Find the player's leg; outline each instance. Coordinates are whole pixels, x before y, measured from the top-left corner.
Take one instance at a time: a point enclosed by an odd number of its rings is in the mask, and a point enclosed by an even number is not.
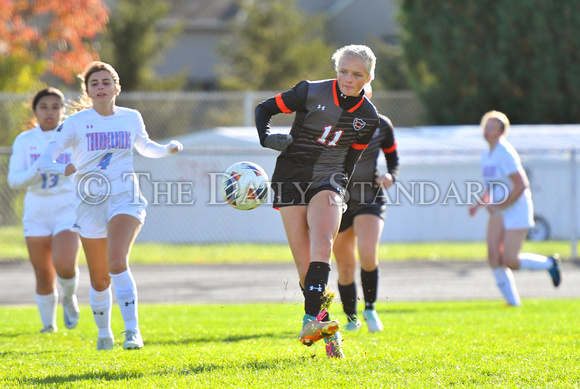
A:
[[[296,267],[298,272],[300,285],[304,292],[304,281],[310,262],[310,238],[306,219],[307,205],[298,205],[296,206],[290,206],[280,207],[280,213],[283,223],[288,241]]]
[[[26,241],[29,257],[35,273],[36,283],[36,289],[35,294],[43,328],[41,332],[57,332],[56,317],[56,313],[58,302],[58,291],[55,284],[56,273],[52,261],[52,236],[27,236]]]
[[[322,190],[314,195],[308,204],[306,217],[310,239],[310,255],[311,261],[305,277],[305,312],[304,323],[300,338],[304,344],[310,344],[315,341],[333,336],[338,329],[339,322],[330,320],[325,310],[321,311],[329,277],[332,245],[339,228],[342,211],[342,198],[336,193],[329,190]]]
[[[361,280],[365,303],[365,308],[363,315],[370,332],[375,332],[382,331],[383,325],[375,309],[375,303],[377,298],[377,294],[379,275],[378,251],[380,238],[383,229],[384,223],[383,219],[374,214],[362,214],[355,217],[354,226],[358,241],[357,245],[361,266]]]
[[[79,277],[78,268],[78,258],[80,247],[80,241],[77,233],[69,230],[63,230],[54,235],[52,241],[53,245],[52,252],[53,261],[57,275],[57,279],[63,290],[63,313],[65,326],[70,329],[75,328],[78,323],[80,315],[76,293],[77,293]]]
[[[505,299],[508,305],[520,307],[521,303],[513,275],[510,269],[504,266],[502,258],[504,249],[504,243],[505,231],[503,219],[501,215],[496,214],[489,217],[486,240],[487,240],[488,259],[497,285]]]
[[[132,247],[142,225],[141,221],[135,217],[125,214],[117,214],[109,221],[107,238],[108,248],[108,254],[110,274],[112,281],[116,298],[124,320],[125,328],[125,335],[126,339],[123,346],[126,349],[139,349],[143,347],[143,343],[139,328],[138,317],[138,294],[136,284],[129,266],[129,258]]]
[[[90,303],[94,319],[98,329],[98,337],[97,350],[109,350],[113,348],[114,337],[112,332],[111,325],[112,295],[110,285],[111,281],[107,259],[107,238],[96,238],[94,239],[81,237],[82,246],[86,256],[91,285],[90,294]]]
[[[338,272],[338,288],[343,308],[348,320],[345,330],[350,331],[355,331],[360,329],[361,324],[357,317],[357,299],[355,279],[356,265],[356,237],[353,226],[350,227],[338,233],[333,246],[333,251],[337,266]]]

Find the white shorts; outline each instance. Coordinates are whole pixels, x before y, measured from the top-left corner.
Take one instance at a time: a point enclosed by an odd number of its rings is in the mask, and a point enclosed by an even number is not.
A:
[[[24,203],[23,224],[25,237],[53,236],[64,230],[71,230],[75,221],[75,197],[74,193],[66,193],[55,195],[45,196],[41,196],[28,192],[25,196]]]
[[[114,195],[109,195],[96,205],[82,200],[79,196],[77,196],[76,219],[73,230],[79,233],[81,237],[92,239],[107,238],[108,222],[115,216],[121,214],[126,214],[137,218],[143,225],[146,215],[147,200],[141,196],[135,199],[132,191]]]
[[[519,229],[530,229],[535,226],[534,217],[533,203],[531,197],[525,196],[524,194],[523,199],[519,199],[513,204],[499,213],[503,216],[504,227],[506,230]]]

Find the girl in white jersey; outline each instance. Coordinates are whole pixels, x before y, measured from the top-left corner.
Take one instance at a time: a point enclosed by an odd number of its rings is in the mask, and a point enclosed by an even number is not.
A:
[[[12,189],[27,189],[24,202],[23,226],[27,247],[36,278],[36,299],[43,327],[41,333],[57,332],[56,315],[58,299],[57,279],[63,291],[64,324],[68,329],[76,328],[79,318],[79,311],[76,293],[78,285],[78,254],[81,247],[77,232],[70,231],[74,223],[74,184],[71,177],[40,173],[37,164],[37,159],[48,144],[55,129],[61,123],[65,112],[64,97],[61,91],[55,88],[49,87],[38,92],[33,99],[32,107],[37,123],[36,127],[18,135],[13,144],[8,176],[8,183]],[[71,150],[67,150],[60,156],[63,162],[71,162]]]
[[[146,157],[155,158],[164,157],[181,151],[182,145],[176,141],[161,145],[150,140],[139,111],[116,106],[115,101],[121,89],[118,76],[113,67],[102,62],[93,62],[82,73],[83,97],[80,104],[84,109],[70,116],[56,132],[51,142],[39,160],[39,169],[48,174],[60,174],[68,176],[76,172],[77,197],[75,229],[79,232],[87,260],[91,280],[90,301],[95,321],[99,331],[97,350],[111,350],[115,344],[111,326],[111,312],[112,304],[111,281],[125,324],[125,336],[124,349],[139,349],[144,346],[138,323],[138,298],[136,285],[129,267],[129,257],[132,246],[145,219],[146,200],[141,196],[133,166],[133,147]],[[62,164],[54,161],[68,146],[73,148],[75,164]]]
[[[506,139],[510,124],[506,115],[497,111],[490,111],[484,115],[481,121],[484,137],[489,146],[489,151],[483,152],[481,161],[486,189],[482,198],[483,204],[478,203],[469,208],[470,215],[474,217],[480,207],[484,205],[490,216],[488,224],[487,235],[488,259],[498,286],[510,306],[521,307],[521,302],[511,270],[525,269],[532,270],[547,270],[552,278],[553,285],[557,287],[561,282],[560,262],[557,254],[551,257],[530,253],[519,253],[530,228],[534,227],[532,197],[527,176],[522,167],[518,153]]]

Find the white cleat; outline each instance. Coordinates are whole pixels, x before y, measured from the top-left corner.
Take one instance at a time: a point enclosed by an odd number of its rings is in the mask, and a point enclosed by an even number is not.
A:
[[[53,333],[57,332],[57,328],[52,326],[53,325],[49,325],[40,330],[40,333]]]
[[[66,295],[63,299],[64,323],[67,329],[74,329],[78,325],[80,314],[80,312],[76,295],[74,295],[69,299]]]
[[[379,332],[383,330],[383,325],[375,309],[371,310],[369,309],[363,311],[363,316],[367,324],[367,325],[369,332]]]
[[[105,351],[112,350],[114,346],[114,337],[110,337],[106,336],[108,337],[99,337],[98,339],[97,346],[97,350],[101,351]]]
[[[132,350],[141,349],[144,345],[140,332],[131,330],[126,330],[125,332],[124,330],[126,340],[125,341],[122,347],[126,350]]]

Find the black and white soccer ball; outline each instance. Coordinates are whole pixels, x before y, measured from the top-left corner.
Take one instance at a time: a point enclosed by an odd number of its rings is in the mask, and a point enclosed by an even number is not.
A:
[[[259,206],[266,200],[269,189],[269,180],[265,170],[254,162],[243,161],[232,164],[224,173],[221,183],[221,189],[224,200],[232,207],[239,210],[250,210]]]

